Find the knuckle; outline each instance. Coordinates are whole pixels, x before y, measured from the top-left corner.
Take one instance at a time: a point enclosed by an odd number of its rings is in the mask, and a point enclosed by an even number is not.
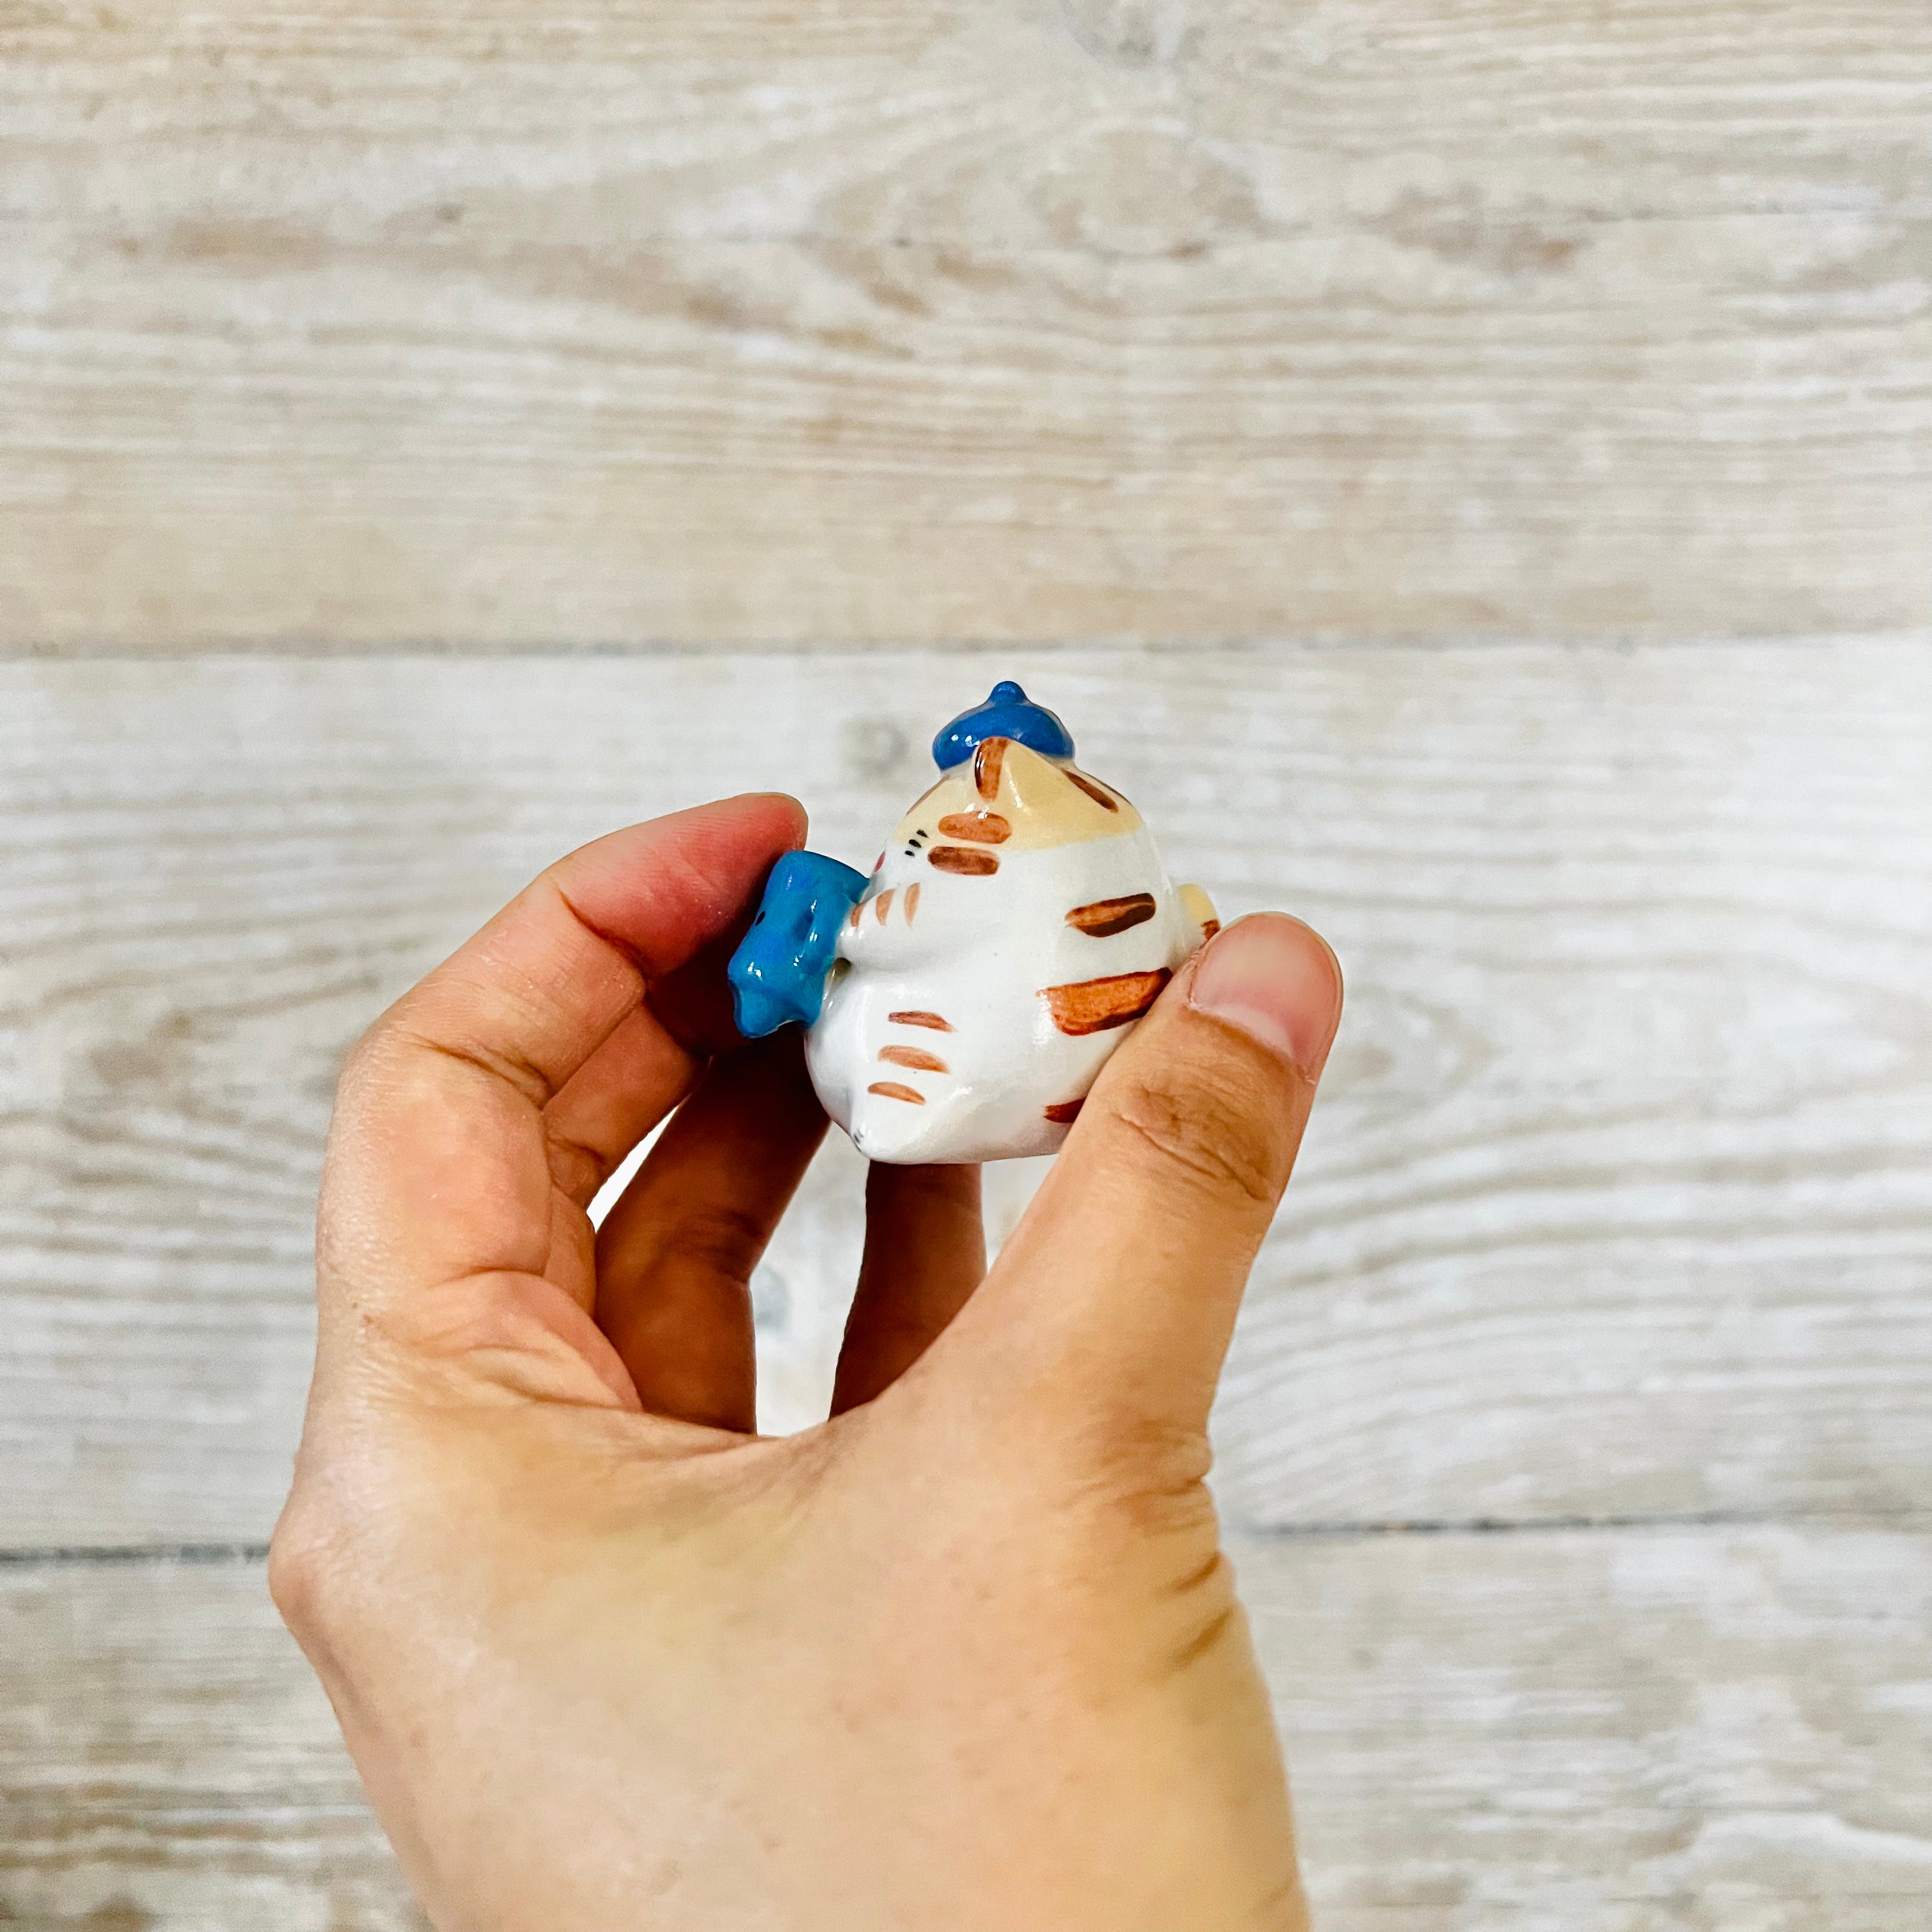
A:
[[[668,1245],[681,1261],[733,1281],[748,1282],[767,1244],[767,1231],[762,1219],[755,1214],[722,1202],[692,1207],[679,1219]]]
[[[1191,1425],[1102,1405],[1094,1406],[1070,1443],[1068,1472],[1074,1501],[1110,1540],[1124,1529],[1132,1540],[1166,1539],[1213,1526],[1216,1517],[1207,1480],[1212,1464],[1211,1448],[1204,1431]]]
[[[312,1657],[328,1652],[379,1618],[383,1580],[393,1572],[398,1550],[407,1546],[410,1509],[406,1466],[417,1456],[400,1444],[380,1444],[358,1426],[344,1436],[332,1428],[322,1439],[306,1437],[299,1451],[296,1480],[270,1537],[266,1564],[268,1592],[284,1622]]]
[[[336,1100],[338,1113],[351,1108],[373,1088],[379,1086],[387,1076],[394,1056],[394,1030],[389,1016],[385,1014],[365,1030],[350,1046],[341,1064],[336,1084]]]
[[[268,1592],[283,1622],[314,1664],[338,1670],[382,1640],[394,1623],[393,1598],[398,1582],[417,1573],[414,1554],[424,1526],[410,1501],[398,1502],[394,1474],[352,1466],[359,1459],[352,1455],[350,1468],[327,1467],[315,1475],[300,1477],[271,1534],[266,1567]]]
[[[1110,1528],[1124,1532],[1129,1544],[1156,1550],[1204,1532],[1213,1534],[1218,1523],[1212,1496],[1202,1482],[1165,1480],[1149,1472],[1139,1481],[1116,1480],[1101,1492],[1103,1519]]]
[[[1252,1079],[1178,1077],[1164,1069],[1132,1073],[1110,1096],[1112,1114],[1120,1127],[1166,1174],[1222,1198],[1235,1197],[1271,1208],[1280,1191],[1282,1160],[1275,1111]]]
[[[287,1628],[301,1640],[319,1635],[330,1620],[335,1600],[328,1584],[336,1568],[338,1542],[308,1492],[298,1489],[285,1507],[272,1535],[267,1557],[267,1584],[271,1598]]]
[[[558,1130],[554,1124],[546,1121],[546,1150],[548,1167],[554,1184],[573,1196],[584,1194],[593,1195],[610,1172],[610,1163],[599,1148]]]

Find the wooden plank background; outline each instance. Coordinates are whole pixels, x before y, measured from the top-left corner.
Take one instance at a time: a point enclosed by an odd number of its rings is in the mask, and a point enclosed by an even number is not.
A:
[[[1932,1906],[1932,13],[1892,0],[1584,6],[1580,0],[604,0],[563,16],[513,0],[122,8],[0,0],[0,1924],[31,1932],[421,1932],[313,1683],[265,1600],[260,1551],[286,1480],[310,1345],[308,1216],[335,1064],[367,1020],[554,854],[613,824],[745,785],[797,790],[826,848],[863,862],[922,776],[933,724],[1010,674],[1049,700],[1226,911],[1284,904],[1335,939],[1352,1000],[1292,1198],[1260,1263],[1216,1420],[1217,1484],[1287,1740],[1320,1924],[1360,1932],[1922,1932]],[[798,1426],[820,1407],[858,1240],[856,1156],[829,1147],[756,1286],[766,1425]],[[992,1178],[996,1235],[1037,1178],[1018,1162]]]
[[[378,1],[215,0],[194,10],[14,0],[0,10],[0,641],[16,650],[952,640],[1808,633],[1932,620],[1932,11],[1902,0],[1653,0],[1610,8],[1539,0],[663,0],[566,13],[526,0],[468,0],[423,19]]]

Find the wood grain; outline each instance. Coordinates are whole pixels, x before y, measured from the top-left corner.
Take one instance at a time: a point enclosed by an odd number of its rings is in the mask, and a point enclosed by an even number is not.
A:
[[[1286,1540],[1238,1546],[1235,1558],[1289,1753],[1307,1874],[1324,1932],[1920,1932],[1932,1875],[1932,1688],[1923,1636],[1932,1611],[1932,1543],[1922,1535],[1768,1529]],[[268,1606],[258,1568],[148,1565],[0,1571],[0,1920],[29,1932],[191,1932],[266,1925],[302,1932],[401,1932],[421,1926],[345,1763],[325,1700]]]
[[[772,0],[554,10],[489,0],[422,20],[371,1],[105,10],[61,0],[11,0],[0,28],[0,650],[28,651],[932,640],[1792,633],[1927,623],[1932,460],[1932,16],[1878,0],[1810,10],[1766,0],[1683,8],[1183,0],[899,0],[827,10]]]
[[[1258,1267],[1217,1423],[1222,1503],[1236,1526],[1812,1513],[1871,1520],[1923,1510],[1932,1412],[1932,638],[1588,651],[1534,647],[867,657],[15,663],[0,669],[0,1546],[260,1540],[282,1495],[307,1372],[311,1193],[336,1062],[372,1016],[550,857],[602,830],[709,795],[777,784],[811,802],[816,846],[862,863],[927,777],[930,726],[1012,674],[1076,725],[1084,763],[1142,802],[1174,876],[1201,879],[1228,914],[1282,904],[1330,934],[1348,975],[1350,1008],[1289,1202]],[[858,1162],[836,1136],[757,1283],[767,1424],[788,1428],[821,1411],[860,1240]],[[995,1234],[1011,1225],[1036,1169],[1016,1162],[990,1175]]]
[[[1286,1541],[1234,1554],[1284,1736],[1319,1932],[1917,1932],[1932,1884],[1932,1679],[1924,1638],[1932,1612],[1932,1546],[1918,1537],[1756,1529]]]
[[[260,1564],[0,1569],[0,1922],[14,1932],[430,1932],[367,1808],[325,1696],[269,1604]]]

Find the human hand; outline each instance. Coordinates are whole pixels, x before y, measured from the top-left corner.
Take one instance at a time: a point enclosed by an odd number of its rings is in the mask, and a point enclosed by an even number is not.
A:
[[[865,1255],[828,1423],[781,1440],[754,1436],[748,1276],[824,1130],[795,1039],[728,1052],[716,950],[804,821],[790,800],[748,796],[614,833],[559,862],[374,1026],[344,1071],[319,1212],[317,1369],[294,1486],[271,1549],[271,1587],[328,1689],[376,1810],[442,1932],[1270,1932],[1304,1924],[1286,1786],[1269,1710],[1205,1490],[1208,1412],[1246,1276],[1288,1174],[1340,1012],[1334,957],[1306,927],[1273,915],[1240,921],[1196,957],[1112,1060],[1024,1220],[986,1274],[976,1169],[873,1168]],[[680,1100],[682,1106],[598,1234],[585,1208],[625,1154]]]

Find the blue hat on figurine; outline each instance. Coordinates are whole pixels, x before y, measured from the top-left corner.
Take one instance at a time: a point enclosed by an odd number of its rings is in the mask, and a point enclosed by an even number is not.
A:
[[[983,740],[997,737],[1010,739],[1048,758],[1072,758],[1075,746],[1070,734],[1057,714],[1029,700],[1019,683],[1008,680],[996,684],[986,702],[958,716],[933,740],[932,751],[936,765],[944,772],[969,757]]]

